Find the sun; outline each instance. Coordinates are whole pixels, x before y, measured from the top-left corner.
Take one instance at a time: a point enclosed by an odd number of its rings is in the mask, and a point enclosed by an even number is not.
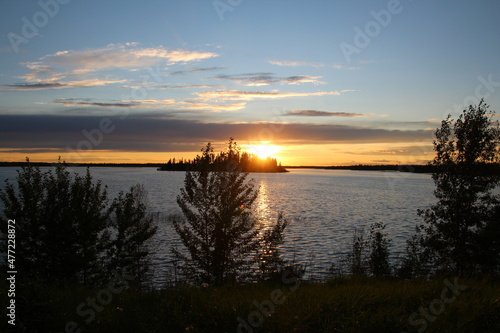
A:
[[[279,150],[277,146],[267,145],[269,144],[263,143],[262,144],[249,146],[251,147],[250,148],[249,153],[257,155],[260,159],[265,159],[269,157],[274,157],[274,156]]]

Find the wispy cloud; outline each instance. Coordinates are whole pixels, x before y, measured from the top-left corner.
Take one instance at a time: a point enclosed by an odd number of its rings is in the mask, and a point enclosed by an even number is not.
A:
[[[285,60],[271,60],[267,63],[274,65],[288,67],[314,67],[316,68],[325,67],[325,64],[321,63],[315,63],[303,61]]]
[[[319,117],[365,117],[373,115],[374,114],[361,114],[357,113],[337,112],[322,111],[314,110],[293,110],[283,115],[288,116],[298,116]]]
[[[20,91],[33,90],[55,89],[70,88],[83,88],[90,87],[103,86],[112,84],[123,83],[128,82],[125,80],[113,80],[99,79],[90,79],[75,81],[48,82],[26,83],[20,83],[8,85],[0,85],[0,90]]]
[[[214,112],[229,111],[237,111],[245,108],[246,104],[245,102],[232,103],[224,104],[215,104],[195,102],[183,101],[178,103],[178,107],[185,110],[194,110]]]
[[[103,48],[99,48],[73,51],[74,50],[61,51],[41,57],[38,61],[20,63],[31,71],[18,77],[26,82],[0,86],[2,88],[10,90],[27,90],[56,89],[72,87],[82,87],[101,86],[116,83],[123,83],[127,80],[113,79],[101,72],[118,69],[130,71],[162,64],[181,64],[194,62],[219,56],[216,53],[178,49],[172,50],[161,46],[154,48],[142,48],[136,43],[127,43],[125,44],[111,44]],[[196,68],[186,72],[206,71],[216,69],[216,67],[209,68]]]
[[[100,107],[111,108],[158,108],[162,107],[171,106],[175,104],[175,99],[155,100],[127,100],[105,101],[101,101],[93,99],[63,98],[55,99],[52,102],[56,104],[61,104],[65,106],[75,107],[76,106]]]
[[[429,139],[428,142],[409,146],[389,147],[389,149],[370,149],[351,151],[344,151],[341,153],[356,155],[365,155],[394,156],[411,156],[430,155],[434,154],[432,142]]]
[[[51,65],[55,65],[83,70],[92,71],[108,69],[126,69],[151,66],[161,62],[174,63],[185,63],[202,60],[218,56],[217,53],[194,51],[179,49],[173,50],[160,46],[153,48],[140,48],[137,43],[127,43],[125,44],[111,44],[102,48],[90,49],[78,51],[61,51],[41,58],[41,60]]]
[[[33,90],[54,89],[67,88],[67,85],[59,83],[17,83],[19,84],[4,85],[0,85],[0,90]]]
[[[223,67],[208,67],[206,68],[196,68],[188,70],[181,70],[170,73],[170,75],[184,75],[191,74],[195,73],[202,72],[212,71],[226,69]]]
[[[110,108],[150,109],[160,109],[168,111],[197,110],[195,111],[210,112],[235,111],[243,109],[246,104],[245,102],[229,103],[207,103],[196,101],[191,101],[170,99],[158,100],[153,99],[145,100],[101,100],[85,98],[86,99],[72,98],[58,98],[51,101],[55,104],[60,104],[69,107],[87,107]]]
[[[198,88],[213,88],[218,86],[216,85],[166,85],[164,86],[153,86],[149,88],[154,89],[179,89]]]
[[[280,99],[294,97],[306,97],[317,96],[336,95],[340,95],[345,92],[353,91],[354,90],[331,91],[309,92],[272,92],[254,91],[222,90],[210,91],[200,92],[194,93],[199,96],[199,99],[207,101],[212,100],[235,101],[250,101],[260,99]]]
[[[248,73],[233,75],[219,75],[215,77],[211,77],[210,79],[227,80],[234,81],[247,86],[265,86],[273,84],[281,84],[294,85],[304,83],[324,84],[326,83],[318,80],[322,76],[296,75],[298,76],[280,77],[277,76],[273,73],[265,73]]]
[[[270,60],[272,61],[268,61],[268,63],[274,65],[284,67],[310,67],[319,68],[328,67],[339,70],[353,70],[358,69],[357,67],[340,65],[338,64],[333,64],[331,65],[323,63],[317,63],[304,61],[284,60]]]

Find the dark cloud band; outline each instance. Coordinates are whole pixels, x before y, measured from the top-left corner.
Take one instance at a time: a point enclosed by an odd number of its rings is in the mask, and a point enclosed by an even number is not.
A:
[[[130,116],[123,119],[119,116],[103,117],[94,116],[0,115],[0,149],[56,149],[68,147],[74,148],[83,140],[91,140],[92,137],[100,143],[92,148],[98,150],[135,151],[172,151],[177,144],[199,146],[209,141],[214,142],[224,141],[232,136],[241,141],[252,141],[269,139],[271,135],[274,142],[284,144],[290,143],[299,144],[340,143],[372,143],[409,142],[417,140],[427,140],[433,135],[431,130],[391,130],[332,124],[297,124],[275,123],[206,123],[193,120],[183,120],[153,116],[144,117]],[[107,133],[97,133],[104,118],[112,130]]]

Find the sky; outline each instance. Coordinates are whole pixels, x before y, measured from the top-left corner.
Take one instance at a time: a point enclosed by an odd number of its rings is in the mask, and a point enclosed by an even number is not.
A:
[[[456,119],[464,108],[484,98],[493,110],[500,110],[500,1],[417,0],[354,1],[312,0],[305,1],[223,0],[141,1],[119,0],[46,0],[34,1],[4,0],[0,17],[0,161],[57,161],[59,156],[67,162],[155,163],[174,158],[193,158],[208,141],[220,152],[229,137],[234,137],[243,150],[267,149],[284,165],[413,164],[425,163],[433,158],[433,132],[449,113]]]

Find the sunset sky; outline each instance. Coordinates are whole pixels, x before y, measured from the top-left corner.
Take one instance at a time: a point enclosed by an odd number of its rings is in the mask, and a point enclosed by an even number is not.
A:
[[[410,163],[424,163],[433,158],[432,145],[433,132],[447,113],[457,116],[464,107],[484,97],[493,110],[500,111],[500,1],[461,1],[452,0],[358,1],[311,0],[307,1],[220,0],[146,1],[49,0],[33,1],[5,0],[0,13],[0,161],[23,161],[28,155],[32,161],[56,161],[59,155],[68,162],[163,162],[173,157],[193,158],[209,140],[220,150],[231,135],[246,150],[262,145],[272,146],[273,155],[285,165],[318,165]]]

